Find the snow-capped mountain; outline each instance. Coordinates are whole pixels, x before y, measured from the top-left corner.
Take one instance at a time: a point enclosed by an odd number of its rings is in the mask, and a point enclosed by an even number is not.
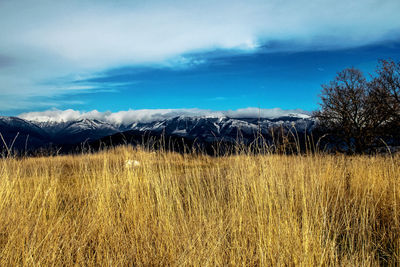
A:
[[[181,116],[161,121],[157,121],[150,123],[135,123],[127,126],[125,130],[132,130],[144,132],[158,133],[162,132],[168,136],[172,135],[179,136],[191,139],[198,139],[206,142],[210,142],[222,140],[229,141],[235,141],[240,137],[245,141],[250,141],[258,134],[267,135],[271,133],[271,129],[282,126],[286,130],[292,129],[301,132],[310,131],[314,125],[315,121],[309,117],[303,117],[289,116],[272,119],[260,118],[237,118],[221,117],[217,118],[197,117],[191,117]]]
[[[291,130],[303,133],[311,131],[315,124],[315,120],[304,114],[291,114],[283,117],[267,118],[233,118],[225,116],[216,117],[198,116],[181,116],[148,122],[136,122],[128,124],[115,124],[108,122],[86,118],[72,121],[62,122],[54,122],[49,121],[45,122],[29,121],[15,117],[0,117],[0,132],[4,136],[7,146],[14,139],[17,133],[20,133],[15,143],[15,147],[29,146],[31,148],[36,148],[51,144],[59,146],[68,146],[81,143],[87,141],[92,142],[102,138],[120,133],[124,134],[135,133],[135,136],[146,133],[184,138],[188,140],[197,140],[197,142],[214,142],[219,141],[230,142],[234,142],[239,139],[246,143],[251,142],[257,135],[261,134],[267,137],[271,135],[271,129],[281,127],[286,131]]]
[[[47,132],[39,126],[32,122],[27,121],[16,117],[4,117],[0,116],[0,132],[8,148],[15,147],[20,149],[33,143],[35,147],[39,147],[44,146],[48,143],[51,138]],[[0,151],[5,147],[3,140],[0,140]]]
[[[111,135],[115,133],[120,132],[120,128],[109,123],[100,121],[98,120],[82,119],[80,120],[64,122],[32,122],[45,131],[49,134],[53,142],[59,144],[72,144],[79,143],[86,140],[95,140],[105,136]]]

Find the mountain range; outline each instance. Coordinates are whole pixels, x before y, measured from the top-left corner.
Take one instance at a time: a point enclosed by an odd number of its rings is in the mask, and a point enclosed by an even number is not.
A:
[[[127,124],[119,124],[86,118],[75,120],[58,122],[50,121],[31,121],[16,117],[0,117],[0,132],[4,140],[0,145],[0,149],[8,148],[31,151],[51,146],[60,148],[67,151],[80,146],[84,143],[95,144],[100,141],[111,141],[115,139],[117,143],[123,142],[127,143],[139,143],[141,136],[148,136],[173,138],[177,140],[181,139],[191,143],[196,142],[200,144],[209,144],[217,142],[235,143],[239,140],[246,144],[252,142],[256,137],[261,135],[268,140],[272,138],[271,129],[281,128],[286,132],[292,130],[298,134],[303,134],[312,130],[315,125],[315,120],[308,115],[300,114],[291,114],[283,117],[265,118],[233,118],[224,116],[218,117],[196,116],[181,116],[148,122],[139,121]]]

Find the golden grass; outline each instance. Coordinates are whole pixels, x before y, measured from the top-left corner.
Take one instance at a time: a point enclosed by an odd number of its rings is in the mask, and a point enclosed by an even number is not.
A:
[[[395,265],[400,263],[399,199],[400,158],[356,156],[352,157],[321,155],[316,156],[244,155],[215,158],[162,152],[147,152],[125,147],[90,155],[0,160],[0,265],[65,265],[162,265],[185,266],[244,265],[248,266],[291,265],[340,265],[344,266]],[[125,166],[125,160],[139,160],[140,166]]]

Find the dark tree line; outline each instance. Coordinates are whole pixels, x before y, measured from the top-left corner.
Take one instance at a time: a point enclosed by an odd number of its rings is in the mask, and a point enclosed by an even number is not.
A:
[[[373,74],[368,81],[360,70],[353,68],[345,69],[337,74],[334,80],[322,86],[320,110],[314,113],[314,117],[318,119],[318,130],[329,134],[329,143],[339,150],[344,150],[350,153],[361,153],[366,152],[383,145],[386,143],[392,145],[399,145],[400,129],[400,62],[397,63],[391,60],[380,60],[375,74]]]

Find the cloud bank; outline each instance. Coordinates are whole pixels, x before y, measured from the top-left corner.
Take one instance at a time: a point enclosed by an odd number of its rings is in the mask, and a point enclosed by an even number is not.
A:
[[[180,116],[201,117],[220,117],[243,118],[275,118],[283,116],[287,116],[293,114],[304,117],[309,117],[308,113],[299,109],[293,110],[284,110],[279,108],[267,109],[262,109],[250,107],[242,109],[223,111],[216,111],[200,109],[151,109],[131,110],[115,112],[101,112],[94,110],[87,112],[83,112],[71,109],[65,110],[60,110],[56,109],[38,112],[32,112],[20,114],[18,117],[26,120],[42,122],[65,122],[83,119],[94,119],[118,125],[125,125],[137,122],[150,122],[172,118]]]
[[[262,45],[271,41],[292,41],[303,47],[346,47],[365,44],[390,38],[394,31],[399,31],[400,23],[398,19],[400,4],[398,0],[355,0],[350,2],[343,0],[302,0],[292,1],[270,0],[255,0],[241,1],[237,0],[203,1],[164,0],[142,1],[56,1],[42,0],[33,2],[26,0],[20,1],[0,1],[0,27],[2,34],[1,46],[8,56],[14,59],[37,60],[40,55],[48,55],[48,64],[55,63],[50,61],[57,59],[72,65],[91,68],[117,66],[123,64],[160,63],[186,53],[217,48],[224,49],[253,50]]]

